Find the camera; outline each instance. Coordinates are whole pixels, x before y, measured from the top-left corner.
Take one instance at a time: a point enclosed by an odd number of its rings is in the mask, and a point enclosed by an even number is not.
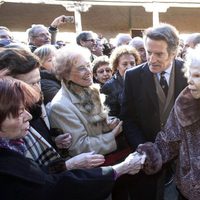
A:
[[[63,17],[63,22],[72,23],[74,23],[74,16],[67,16]]]

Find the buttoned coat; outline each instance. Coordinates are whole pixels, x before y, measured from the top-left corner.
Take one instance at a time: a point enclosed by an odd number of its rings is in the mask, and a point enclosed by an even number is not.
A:
[[[50,123],[53,128],[59,128],[63,130],[63,132],[67,132],[71,133],[72,137],[72,144],[69,149],[69,155],[74,156],[79,154],[85,152],[95,151],[95,153],[99,153],[104,155],[110,153],[115,150],[116,150],[117,146],[115,139],[114,134],[110,132],[105,132],[108,131],[108,127],[104,119],[104,121],[97,123],[92,123],[87,120],[90,116],[88,112],[80,106],[80,101],[75,95],[70,92],[64,83],[62,83],[62,87],[53,99],[51,103],[46,107],[48,107],[48,111]]]

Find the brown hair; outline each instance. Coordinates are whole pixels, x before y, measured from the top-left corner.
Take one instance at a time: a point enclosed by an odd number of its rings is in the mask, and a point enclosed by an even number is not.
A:
[[[28,107],[32,105],[38,101],[40,96],[33,88],[24,82],[18,80],[11,77],[4,76],[4,77],[0,75],[0,122],[0,126],[7,116],[12,115],[13,117],[17,117],[21,105],[23,105],[26,107]]]
[[[145,40],[145,44],[148,37],[149,38],[152,40],[161,40],[166,42],[168,46],[167,49],[169,54],[171,54],[177,51],[179,43],[179,33],[177,29],[173,26],[169,24],[165,23],[160,23],[159,25],[155,27],[151,27],[146,29],[143,34]]]
[[[0,70],[7,69],[9,70],[9,74],[6,74],[14,77],[20,74],[24,74],[28,73],[34,69],[39,68],[40,66],[40,62],[38,57],[32,53],[27,51],[23,49],[11,48],[7,49],[5,49],[1,51],[0,52]]]

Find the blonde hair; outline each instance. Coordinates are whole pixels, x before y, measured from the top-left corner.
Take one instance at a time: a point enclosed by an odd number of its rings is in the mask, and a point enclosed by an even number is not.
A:
[[[51,54],[55,54],[56,50],[57,50],[53,45],[47,44],[45,45],[43,45],[35,50],[34,53],[36,55],[39,57],[41,65],[43,65],[43,64],[46,60]]]
[[[113,51],[110,57],[110,66],[111,64],[113,74],[117,71],[118,63],[119,65],[119,60],[122,55],[133,55],[135,59],[136,63],[136,65],[140,64],[141,62],[140,56],[138,52],[134,47],[127,45],[121,45],[123,46],[116,47]]]

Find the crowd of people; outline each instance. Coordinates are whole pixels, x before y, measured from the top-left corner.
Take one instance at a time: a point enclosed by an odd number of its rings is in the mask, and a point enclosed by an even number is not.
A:
[[[83,31],[77,34],[76,44],[62,44],[56,40],[56,35],[60,26],[66,23],[64,14],[54,19],[49,28],[37,23],[27,30],[28,39],[27,44],[16,42],[9,28],[0,25],[0,164],[0,192],[3,199],[15,200],[22,199],[59,199],[63,198],[77,200],[200,200],[200,194],[199,190],[200,156],[199,140],[200,134],[200,55],[200,33],[192,33],[183,41],[180,37],[178,30],[172,25],[164,23],[145,29],[142,37],[137,36],[133,38],[128,34],[118,34],[115,39],[115,45],[111,45],[106,38],[91,31]]]

